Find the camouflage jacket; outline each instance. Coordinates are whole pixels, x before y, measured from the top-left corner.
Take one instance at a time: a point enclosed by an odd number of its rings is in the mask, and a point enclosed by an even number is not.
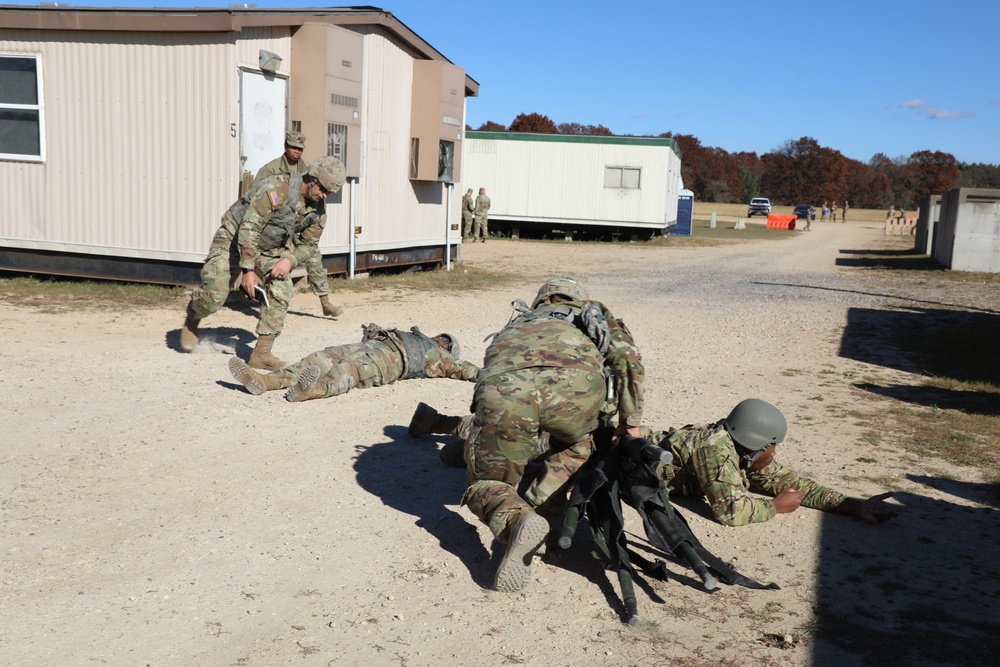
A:
[[[675,461],[664,468],[661,475],[671,492],[680,495],[704,495],[708,501],[715,517],[720,523],[730,526],[739,526],[770,520],[776,513],[771,499],[753,497],[749,492],[751,485],[769,494],[776,495],[784,489],[793,488],[807,493],[801,506],[827,511],[835,510],[844,500],[843,495],[799,474],[775,461],[758,471],[745,471],[740,468],[740,460],[732,440],[721,421],[713,424],[689,425],[673,432],[657,431],[645,436],[658,444],[666,437]]]
[[[462,203],[462,215],[464,219],[472,219],[475,212],[475,204],[472,196],[468,194],[463,196]]]
[[[608,323],[610,344],[606,353],[602,355],[595,343],[574,323],[552,317],[516,318],[497,334],[486,351],[481,377],[486,378],[509,371],[532,367],[550,367],[573,368],[603,374],[606,367],[610,372],[617,402],[604,410],[610,414],[617,412],[620,423],[638,427],[642,416],[644,367],[631,335],[624,323],[614,317],[604,305],[595,301]],[[580,302],[563,302],[558,304],[541,304],[531,312],[544,314],[559,307],[570,307],[578,314],[584,304]]]
[[[485,195],[478,195],[475,201],[475,216],[485,217],[490,209],[491,203],[489,197]]]
[[[282,155],[267,163],[258,171],[251,186],[251,190],[265,178],[269,176],[283,174],[303,174],[307,173],[309,165],[307,161],[300,159],[295,165],[291,165],[288,161],[286,155]]]
[[[413,335],[396,329],[383,329],[370,325],[373,329],[366,328],[364,343],[361,353],[367,357],[366,363],[369,367],[367,372],[362,371],[359,384],[363,387],[379,386],[403,379],[415,377],[442,378],[475,381],[480,371],[479,367],[469,362],[457,358],[440,345],[435,344],[422,351],[422,361],[419,368],[414,368],[415,359],[411,359],[407,353],[407,347],[400,336]]]
[[[252,186],[245,196],[235,203],[223,217],[223,226],[231,227],[237,236],[240,253],[240,268],[252,270],[261,254],[279,255],[290,261],[292,268],[305,261],[317,251],[317,245],[326,223],[325,204],[307,200],[301,195],[302,177],[298,174],[269,176]]]

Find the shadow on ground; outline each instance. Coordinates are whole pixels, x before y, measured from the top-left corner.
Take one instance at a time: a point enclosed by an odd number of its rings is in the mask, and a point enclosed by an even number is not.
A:
[[[1000,628],[1000,567],[996,559],[996,536],[1000,530],[1000,512],[992,503],[988,485],[977,486],[923,476],[916,480],[943,493],[978,503],[975,507],[915,494],[898,493],[893,497],[910,510],[885,524],[870,525],[835,514],[824,515],[821,543],[819,588],[812,665],[975,665],[998,664],[996,651]]]

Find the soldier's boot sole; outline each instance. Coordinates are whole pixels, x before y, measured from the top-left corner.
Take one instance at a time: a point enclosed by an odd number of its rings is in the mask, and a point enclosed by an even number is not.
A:
[[[431,433],[433,425],[438,416],[438,412],[433,408],[425,403],[420,402],[415,410],[408,428],[408,435],[412,438],[417,437]]]
[[[505,554],[497,570],[494,585],[495,590],[502,592],[513,592],[523,589],[530,581],[530,560],[544,543],[549,531],[549,523],[542,517],[532,512],[523,516],[510,537]]]
[[[233,357],[229,362],[229,371],[249,392],[255,396],[259,396],[265,392],[274,389],[282,389],[283,385],[282,381],[272,375],[263,375],[255,371],[246,364],[247,363],[238,357]]]
[[[323,397],[326,393],[317,381],[320,375],[320,367],[311,365],[304,368],[299,375],[298,382],[292,385],[288,390],[285,395],[286,400],[290,402],[298,402]]]

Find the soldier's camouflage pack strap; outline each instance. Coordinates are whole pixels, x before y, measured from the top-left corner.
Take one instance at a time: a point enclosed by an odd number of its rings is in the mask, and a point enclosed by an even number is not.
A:
[[[718,588],[716,577],[724,583],[759,589],[779,589],[776,583],[763,584],[740,574],[730,565],[711,553],[698,541],[684,519],[670,504],[667,491],[650,464],[672,455],[646,439],[623,436],[617,444],[612,443],[613,428],[605,427],[595,433],[597,451],[579,471],[570,497],[566,518],[558,544],[562,548],[570,548],[578,520],[585,515],[594,534],[595,542],[607,561],[607,567],[617,572],[629,625],[637,626],[640,620],[633,582],[635,571],[633,561],[641,565],[646,575],[664,580],[668,579],[668,571],[663,560],[650,561],[630,549],[625,533],[622,501],[636,510],[642,518],[649,545],[654,549],[683,559],[700,577],[706,590],[710,592]]]

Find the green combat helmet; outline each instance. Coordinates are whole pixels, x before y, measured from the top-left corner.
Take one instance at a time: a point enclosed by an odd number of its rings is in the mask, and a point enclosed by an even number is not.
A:
[[[774,406],[760,399],[746,399],[737,404],[724,421],[724,425],[731,438],[740,446],[751,451],[761,451],[772,445],[782,442],[787,432],[787,423],[781,412]]]
[[[575,279],[571,277],[559,276],[545,282],[541,287],[531,307],[535,308],[540,304],[544,302],[548,302],[552,296],[559,295],[573,301],[588,301],[589,297],[585,288]]]
[[[307,173],[312,176],[330,193],[335,193],[340,190],[344,183],[346,178],[344,165],[339,159],[331,156],[322,156],[314,161],[309,165]]]
[[[460,358],[460,345],[455,335],[449,333],[441,332],[436,337],[446,338],[449,342],[450,352],[456,359]]]

